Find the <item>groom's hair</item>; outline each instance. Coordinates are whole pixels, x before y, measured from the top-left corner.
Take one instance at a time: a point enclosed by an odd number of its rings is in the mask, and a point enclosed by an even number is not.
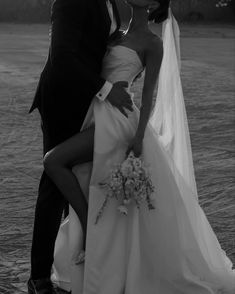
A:
[[[155,1],[159,3],[159,7],[153,11],[149,14],[149,21],[154,21],[156,23],[161,23],[167,19],[168,17],[168,11],[170,4],[170,0],[157,0]]]

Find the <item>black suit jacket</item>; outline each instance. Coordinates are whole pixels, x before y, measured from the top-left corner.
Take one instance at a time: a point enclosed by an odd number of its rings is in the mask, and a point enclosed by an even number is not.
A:
[[[32,112],[37,107],[43,119],[49,123],[57,117],[63,116],[64,121],[77,118],[78,127],[83,120],[91,101],[94,96],[104,85],[105,81],[100,75],[102,67],[102,60],[106,51],[107,43],[109,39],[109,35],[111,22],[105,0],[55,0],[52,6],[51,19],[52,24],[51,33],[51,40],[48,59],[42,72],[30,112]],[[120,26],[120,20],[115,2],[111,0],[117,24],[117,30],[112,36],[118,33]]]

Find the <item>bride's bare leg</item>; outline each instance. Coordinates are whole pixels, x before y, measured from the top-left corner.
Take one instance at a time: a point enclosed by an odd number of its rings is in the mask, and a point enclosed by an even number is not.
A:
[[[64,196],[68,201],[77,214],[81,223],[84,235],[84,250],[85,248],[86,233],[87,227],[88,205],[79,183],[76,177],[72,171],[72,167],[78,164],[89,162],[93,160],[94,137],[94,125],[88,129],[71,137],[71,138],[60,144],[46,154],[44,158],[44,165],[45,171],[48,175],[54,182],[58,188]]]

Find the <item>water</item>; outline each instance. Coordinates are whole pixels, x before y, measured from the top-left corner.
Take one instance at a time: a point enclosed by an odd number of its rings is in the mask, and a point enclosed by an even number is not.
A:
[[[41,161],[42,147],[42,139],[39,124],[39,116],[36,112],[31,115],[26,115],[36,86],[39,73],[47,54],[48,40],[46,34],[46,27],[42,26],[29,27],[7,26],[0,30],[0,95],[0,151],[0,197],[1,201],[0,222],[0,293],[8,294],[20,294],[26,291],[25,284],[29,274],[29,262],[33,223],[33,219],[38,183],[42,169]],[[199,34],[196,38],[182,38],[182,78],[190,129],[198,192],[201,204],[223,248],[234,263],[235,261],[235,223],[234,178],[235,172],[234,158],[235,144],[234,139],[235,89],[234,76],[235,72],[234,59],[235,39],[231,37],[202,38]],[[141,79],[133,90],[138,91],[142,83]],[[183,28],[189,34],[191,29]]]

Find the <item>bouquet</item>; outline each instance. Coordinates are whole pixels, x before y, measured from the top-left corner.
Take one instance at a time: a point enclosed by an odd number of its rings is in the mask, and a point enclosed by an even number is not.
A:
[[[154,202],[153,193],[156,190],[152,183],[148,169],[144,165],[140,158],[135,157],[132,150],[127,158],[122,164],[118,164],[111,170],[110,174],[106,180],[100,183],[99,182],[100,187],[106,191],[106,196],[102,206],[99,211],[96,218],[95,224],[97,224],[103,213],[109,201],[112,197],[121,202],[117,209],[121,214],[128,215],[128,206],[134,203],[139,210],[141,203],[145,202],[147,205],[149,210],[155,209],[153,202]]]

